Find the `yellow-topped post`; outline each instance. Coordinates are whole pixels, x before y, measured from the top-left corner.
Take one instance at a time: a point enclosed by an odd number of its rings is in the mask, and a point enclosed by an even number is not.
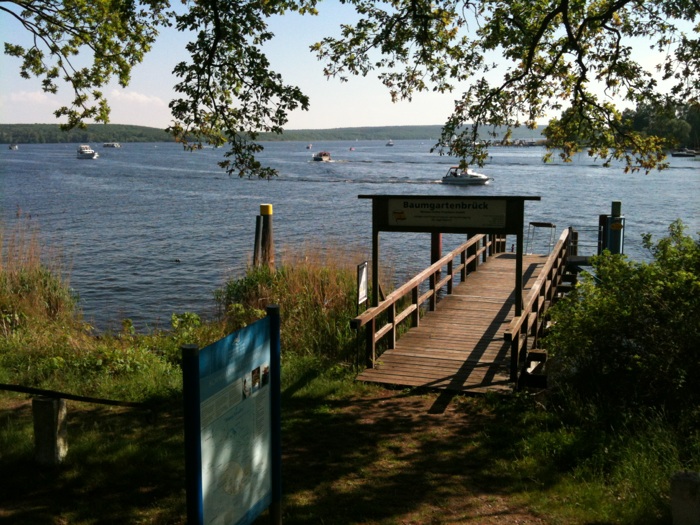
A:
[[[260,204],[260,214],[262,218],[261,245],[262,262],[271,268],[274,268],[275,261],[274,252],[273,225],[272,221],[273,213],[273,204]]]

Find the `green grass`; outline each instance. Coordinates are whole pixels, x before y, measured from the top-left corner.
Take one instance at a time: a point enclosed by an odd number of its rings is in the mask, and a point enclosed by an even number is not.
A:
[[[697,434],[680,434],[661,413],[605,429],[589,426],[579,410],[574,417],[558,396],[529,394],[472,398],[415,390],[392,390],[355,382],[358,344],[347,323],[355,315],[355,254],[330,250],[310,250],[281,258],[276,272],[251,267],[244,278],[231,281],[215,294],[223,318],[205,323],[194,313],[173,314],[170,330],[136,335],[127,319],[119,333],[97,334],[83,322],[59,267],[46,262],[34,232],[0,232],[0,320],[0,381],[144,403],[148,408],[130,410],[68,401],[68,455],[61,467],[47,468],[34,464],[31,401],[24,395],[0,392],[0,513],[0,523],[108,524],[112,523],[185,524],[184,457],[180,356],[181,344],[205,345],[260,317],[266,304],[279,303],[282,314],[282,370],[284,523],[293,525],[310,523],[388,525],[441,523],[604,524],[656,525],[669,522],[669,479],[677,469],[700,469],[700,441]]]
[[[679,463],[670,435],[651,426],[648,433],[611,439],[608,454],[616,457],[611,461],[600,461],[575,428],[564,429],[555,418],[531,405],[529,400],[454,397],[446,405],[436,393],[408,390],[389,390],[353,382],[353,368],[310,356],[291,356],[283,366],[283,430],[284,522],[288,524],[321,523],[401,524],[406,523],[467,523],[492,511],[506,522],[583,524],[590,523],[668,523],[668,479]],[[8,495],[0,504],[0,524],[4,513],[12,516],[12,523],[69,523],[184,523],[184,451],[180,402],[174,395],[152,411],[107,408],[69,402],[69,454],[64,466],[46,471],[33,464],[30,402],[10,393],[0,398],[0,469],[14,474],[0,480],[0,493]]]

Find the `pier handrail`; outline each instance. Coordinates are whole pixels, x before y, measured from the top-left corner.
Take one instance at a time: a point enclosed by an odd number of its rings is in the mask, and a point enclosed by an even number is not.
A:
[[[489,256],[505,251],[505,236],[478,234],[447,254],[388,295],[379,305],[370,308],[350,321],[351,328],[358,330],[366,326],[365,337],[366,367],[373,368],[377,358],[376,351],[377,342],[389,335],[388,348],[393,349],[396,341],[397,329],[401,323],[410,317],[413,326],[418,326],[420,317],[420,307],[424,302],[429,301],[429,311],[434,310],[438,299],[438,293],[442,288],[447,287],[446,293],[451,295],[456,274],[460,276],[460,281],[464,281],[469,274],[478,268],[480,258],[485,262]],[[401,310],[397,312],[397,304],[410,293],[411,303]],[[378,329],[377,318],[386,312],[388,317],[387,322]],[[420,286],[429,279],[429,289],[420,295]],[[442,269],[447,266],[446,275],[441,279]],[[460,261],[455,264],[457,257]]]
[[[573,236],[573,230],[569,228],[563,231],[535,282],[524,301],[521,315],[514,317],[504,335],[504,339],[511,343],[511,362],[510,379],[517,384],[522,367],[527,365],[529,346],[535,347],[544,330],[545,314],[550,305],[556,300],[557,289],[562,282]]]

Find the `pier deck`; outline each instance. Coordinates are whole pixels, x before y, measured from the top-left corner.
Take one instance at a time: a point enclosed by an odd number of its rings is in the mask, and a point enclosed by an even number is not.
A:
[[[510,363],[510,345],[504,338],[504,334],[514,316],[515,254],[503,253],[494,256],[484,263],[463,282],[454,287],[453,293],[444,297],[438,302],[435,310],[421,317],[419,326],[410,329],[397,340],[394,349],[387,350],[379,357],[375,367],[366,369],[356,378],[362,381],[402,386],[431,388],[459,392],[484,393],[490,391],[512,392],[514,386],[509,377]],[[523,259],[523,297],[527,295],[547,260],[547,256],[527,255]]]

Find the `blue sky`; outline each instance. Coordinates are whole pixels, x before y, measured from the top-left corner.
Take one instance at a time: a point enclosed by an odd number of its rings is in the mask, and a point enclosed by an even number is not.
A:
[[[320,17],[289,14],[271,21],[270,26],[276,37],[265,49],[274,69],[282,74],[287,83],[299,86],[310,98],[311,106],[308,112],[299,110],[290,115],[286,129],[318,129],[342,127],[397,125],[425,125],[442,124],[451,112],[458,92],[444,94],[416,93],[412,102],[392,103],[387,89],[374,77],[353,77],[346,83],[323,77],[323,66],[309,50],[309,46],[327,36],[337,35],[340,23],[353,21],[356,16],[352,8],[335,1],[319,2]],[[111,122],[121,124],[133,124],[164,128],[172,122],[167,104],[175,95],[172,88],[176,81],[171,72],[175,64],[187,58],[185,50],[188,36],[171,29],[165,28],[143,63],[133,68],[131,84],[124,90],[115,83],[103,89],[112,107]],[[57,95],[44,94],[37,79],[21,79],[18,72],[19,61],[0,53],[0,123],[46,123],[57,122],[52,111],[70,101],[70,89],[62,84]],[[29,35],[10,17],[0,14],[0,34],[3,40],[7,37],[15,43],[27,43]],[[648,70],[664,58],[649,49],[648,42],[640,39],[633,43],[634,51]]]
[[[412,102],[392,103],[387,89],[375,78],[352,78],[346,83],[323,77],[323,65],[309,52],[309,46],[325,36],[337,33],[339,24],[353,17],[352,10],[335,2],[324,2],[319,5],[322,15],[314,17],[290,14],[272,21],[271,27],[276,37],[266,50],[273,67],[282,74],[287,83],[298,85],[310,97],[311,105],[309,112],[298,111],[291,115],[286,129],[319,129],[341,127],[442,124],[451,111],[456,94],[418,94]],[[123,89],[115,83],[104,89],[112,108],[111,122],[121,124],[133,124],[164,128],[171,122],[168,102],[175,96],[172,87],[176,82],[171,73],[175,64],[186,58],[186,37],[173,29],[165,29],[144,62],[134,68],[129,88]],[[52,111],[70,101],[70,90],[62,84],[57,95],[43,93],[38,80],[25,80],[18,76],[19,61],[3,54],[0,58],[2,85],[0,92],[0,123],[50,123],[56,121]],[[16,42],[17,38],[26,38],[19,24],[0,14],[0,33]]]

